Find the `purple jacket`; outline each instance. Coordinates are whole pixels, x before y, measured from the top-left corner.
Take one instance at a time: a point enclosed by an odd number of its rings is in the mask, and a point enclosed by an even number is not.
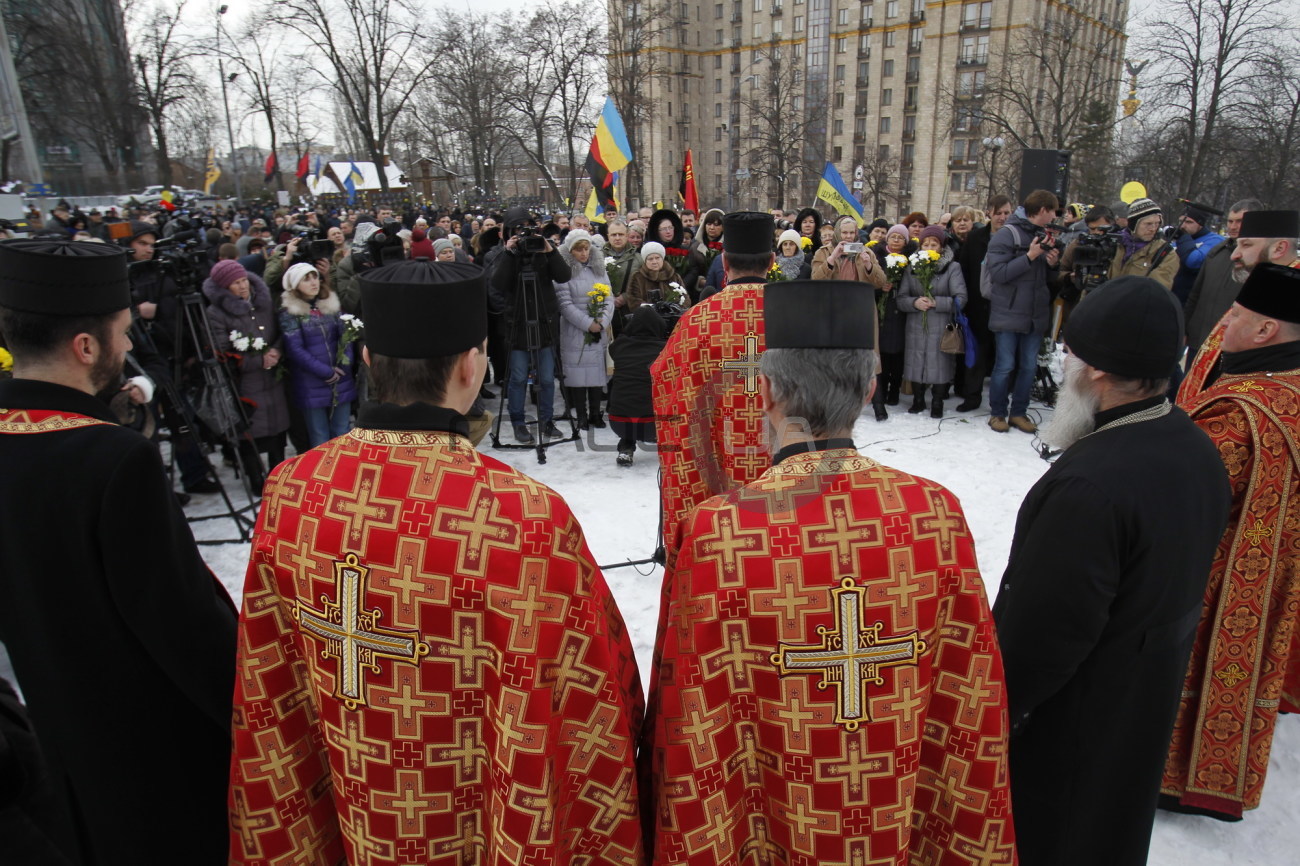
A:
[[[340,364],[336,361],[342,326],[340,320],[340,307],[337,294],[320,300],[313,307],[289,291],[284,291],[280,323],[284,339],[285,361],[288,365],[291,400],[300,409],[321,408],[353,402],[356,398],[355,370],[355,343],[349,344],[344,351],[348,364]],[[326,384],[336,366],[344,371],[343,377],[333,385]]]

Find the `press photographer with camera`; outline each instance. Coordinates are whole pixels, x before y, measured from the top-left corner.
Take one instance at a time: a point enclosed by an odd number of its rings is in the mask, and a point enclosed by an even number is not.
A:
[[[1060,296],[1069,306],[1077,303],[1084,293],[1096,288],[1107,279],[1118,243],[1119,230],[1114,227],[1115,215],[1108,206],[1095,206],[1086,213],[1083,220],[1085,228],[1083,234],[1070,243],[1062,254],[1060,264]]]
[[[1141,198],[1130,203],[1128,209],[1128,226],[1120,232],[1118,245],[1113,257],[1108,279],[1114,279],[1121,276],[1142,276],[1154,279],[1167,289],[1171,289],[1180,263],[1173,244],[1160,233],[1163,218],[1160,206],[1148,198]]]
[[[991,414],[988,424],[996,432],[1005,433],[1013,426],[1026,433],[1036,433],[1037,426],[1027,415],[1030,393],[1036,371],[1038,350],[1049,324],[1051,299],[1048,284],[1048,271],[1059,261],[1060,251],[1052,234],[1044,230],[1055,218],[1059,203],[1055,194],[1046,190],[1035,190],[1027,196],[1022,206],[990,240],[980,287],[981,292],[990,302],[989,327],[994,336],[996,354],[989,392]]]
[[[358,223],[353,235],[352,253],[342,258],[334,270],[334,289],[337,293],[343,312],[362,316],[359,284],[357,278],[360,273],[385,265],[406,259],[405,245],[401,236],[402,224],[391,218],[391,208],[380,208],[380,213],[388,213],[390,218],[383,223]]]
[[[519,443],[528,444],[535,440],[526,423],[524,397],[530,367],[535,372],[538,391],[538,430],[543,439],[562,436],[553,422],[555,383],[555,354],[559,318],[555,284],[571,280],[571,269],[555,247],[541,236],[531,215],[523,207],[513,207],[504,214],[502,232],[505,240],[500,252],[492,258],[490,294],[491,305],[503,311],[503,323],[509,349],[508,405],[514,436]]]

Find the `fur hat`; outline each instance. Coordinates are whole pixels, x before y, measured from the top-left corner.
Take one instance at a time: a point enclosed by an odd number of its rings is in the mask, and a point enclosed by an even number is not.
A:
[[[247,271],[235,260],[220,260],[211,268],[210,277],[214,284],[225,291],[235,282],[247,277]]]
[[[666,252],[665,247],[660,243],[656,241],[645,242],[641,247],[640,252],[643,260],[652,255],[666,256]]]

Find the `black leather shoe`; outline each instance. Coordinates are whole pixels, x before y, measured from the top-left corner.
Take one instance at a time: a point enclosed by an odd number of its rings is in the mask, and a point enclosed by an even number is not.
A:
[[[968,397],[956,406],[956,410],[960,412],[965,412],[972,411],[979,408],[981,401],[979,397]]]
[[[517,441],[524,444],[532,444],[535,440],[532,434],[526,425],[521,424],[517,424],[513,426],[514,437]]]
[[[545,425],[542,436],[547,439],[562,438],[565,436],[564,435],[553,422],[549,422]]]

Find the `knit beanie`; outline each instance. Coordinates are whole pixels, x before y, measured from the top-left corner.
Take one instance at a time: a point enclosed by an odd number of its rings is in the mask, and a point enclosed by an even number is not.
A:
[[[666,251],[664,246],[658,242],[652,241],[643,244],[640,249],[643,260],[648,258],[652,255],[657,254],[661,256],[666,256]]]
[[[886,235],[886,240],[889,235],[897,233],[903,235],[906,239],[910,240],[910,234],[906,226],[900,224],[896,224],[890,228]]]
[[[886,229],[887,230],[891,227],[889,221],[883,218],[877,218],[868,227],[869,231],[873,231],[878,228]]]
[[[933,238],[939,241],[941,247],[946,239],[946,230],[940,225],[930,225],[920,231],[918,239],[918,243],[923,242],[928,238]]]
[[[211,268],[210,277],[215,285],[221,289],[228,290],[234,282],[247,277],[247,273],[243,266],[233,260],[220,260]]]
[[[411,233],[410,259],[425,258],[433,259],[436,254],[436,246],[429,241],[427,232],[421,228],[416,228]]]
[[[454,249],[455,247],[452,241],[447,238],[440,238],[432,243],[435,260],[438,254],[447,249]]]
[[[285,272],[282,278],[282,283],[286,292],[294,293],[302,279],[309,273],[316,272],[315,268],[312,264],[300,262],[289,267]]]
[[[783,244],[789,242],[793,242],[799,249],[801,235],[796,231],[792,229],[787,229],[780,235],[777,246],[778,254]]]
[[[1148,198],[1141,198],[1135,200],[1129,204],[1127,218],[1131,224],[1133,224],[1145,217],[1154,214],[1161,214],[1161,207],[1152,200]],[[1130,229],[1134,226],[1130,225]]]

